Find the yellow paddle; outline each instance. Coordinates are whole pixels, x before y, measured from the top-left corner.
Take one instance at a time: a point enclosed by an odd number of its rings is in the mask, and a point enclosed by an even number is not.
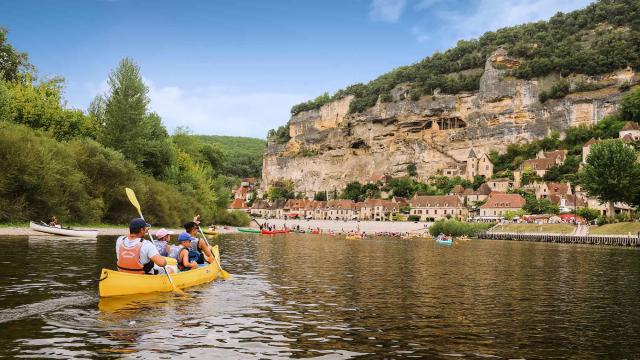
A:
[[[201,234],[204,238],[207,245],[211,250],[215,261],[220,271],[220,275],[222,279],[227,280],[231,278],[231,276],[229,273],[222,269],[219,258],[219,252],[218,245],[216,245],[212,248],[209,243],[207,239],[200,226],[198,224],[198,228]]]
[[[144,220],[143,214],[142,214],[140,205],[138,201],[134,191],[129,188],[125,188],[126,195],[131,203],[137,210],[141,218]],[[183,291],[176,287],[169,273],[165,267],[163,267],[171,285],[173,291],[178,293],[185,294]],[[155,242],[150,232],[149,236],[152,242]]]

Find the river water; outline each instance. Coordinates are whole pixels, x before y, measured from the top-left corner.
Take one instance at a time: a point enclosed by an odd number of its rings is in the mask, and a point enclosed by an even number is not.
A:
[[[425,240],[375,239],[357,240],[315,235],[288,235],[284,236],[236,235],[219,238],[224,267],[235,278],[188,289],[188,298],[167,294],[101,301],[97,295],[97,278],[102,267],[115,268],[114,236],[88,240],[48,237],[0,237],[0,357],[59,358],[298,358],[318,357],[327,359],[424,357],[436,359],[479,358],[567,359],[639,358],[640,354],[640,251],[630,249],[478,240],[447,247]]]

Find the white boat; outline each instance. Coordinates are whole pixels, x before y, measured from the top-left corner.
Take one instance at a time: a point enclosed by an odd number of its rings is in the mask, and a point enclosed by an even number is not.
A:
[[[49,226],[45,224],[38,224],[31,221],[30,224],[30,229],[36,231],[56,235],[77,237],[86,238],[97,238],[98,230],[82,230],[69,228],[65,228]]]

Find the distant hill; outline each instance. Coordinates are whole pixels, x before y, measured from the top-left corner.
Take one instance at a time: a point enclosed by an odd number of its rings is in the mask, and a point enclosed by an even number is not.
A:
[[[223,174],[231,176],[236,176],[241,178],[248,177],[261,178],[262,159],[266,146],[266,141],[262,139],[244,137],[209,135],[194,135],[206,143],[217,144],[220,148],[225,157],[223,168]]]

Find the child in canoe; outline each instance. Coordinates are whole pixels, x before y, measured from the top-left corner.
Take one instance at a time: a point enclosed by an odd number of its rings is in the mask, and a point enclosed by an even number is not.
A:
[[[177,257],[178,267],[180,271],[187,271],[199,267],[196,261],[199,257],[199,253],[191,249],[191,241],[198,240],[186,232],[182,232],[178,237],[178,241],[181,246]]]

